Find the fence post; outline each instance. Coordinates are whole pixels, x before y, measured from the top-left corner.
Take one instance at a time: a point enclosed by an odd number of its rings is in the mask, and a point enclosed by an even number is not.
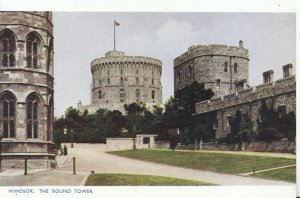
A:
[[[25,157],[24,166],[24,175],[27,175],[27,157]]]
[[[76,160],[74,156],[73,158],[73,175],[76,175],[76,171],[75,166],[76,168],[76,164],[75,160]]]

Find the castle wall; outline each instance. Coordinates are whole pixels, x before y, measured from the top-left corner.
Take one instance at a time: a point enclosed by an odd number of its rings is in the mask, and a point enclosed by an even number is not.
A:
[[[124,113],[124,105],[136,102],[142,102],[146,104],[152,103],[155,104],[162,104],[162,91],[161,78],[162,66],[161,61],[152,58],[139,56],[125,56],[124,52],[114,51],[110,51],[103,57],[92,61],[91,66],[92,77],[93,81],[91,85],[91,105],[78,105],[78,109],[82,112],[86,109],[91,113],[95,112],[98,108],[106,108],[112,110],[118,110]],[[139,90],[139,97],[137,97],[136,90]],[[123,97],[121,97],[121,90],[123,90]],[[152,93],[154,90],[154,98]]]
[[[191,46],[185,53],[178,57],[174,61],[174,77],[175,91],[188,85],[195,81],[200,83],[204,83],[206,88],[211,88],[215,93],[215,97],[216,97],[231,93],[236,91],[236,83],[244,79],[247,85],[248,79],[248,63],[249,61],[248,50],[241,46],[237,47],[222,45],[210,45],[206,46],[199,45],[195,46]],[[220,86],[216,85],[217,80],[220,80]],[[237,72],[234,71],[235,63],[237,66]],[[227,64],[227,69],[225,69],[225,64]]]
[[[46,168],[55,167],[55,160],[54,145],[52,142],[54,111],[53,101],[54,90],[53,83],[54,79],[53,74],[53,35],[52,12],[0,12],[0,36],[6,31],[12,31],[15,38],[15,64],[12,66],[6,66],[3,64],[4,60],[4,53],[3,48],[0,48],[0,94],[1,98],[5,93],[11,93],[15,98],[15,135],[10,137],[5,137],[1,141],[1,145],[2,167],[6,168],[17,167],[23,167],[24,157],[28,157],[29,168]],[[37,137],[29,138],[27,134],[28,123],[27,116],[27,99],[30,94],[34,94],[38,99],[39,103],[37,113]],[[32,67],[28,67],[27,60],[27,38],[30,33],[34,33],[39,40],[39,44],[37,52],[37,64],[36,68]],[[1,102],[0,109],[1,113],[0,120],[0,135],[4,136],[4,126],[3,107]]]
[[[240,110],[242,114],[249,114],[254,124],[254,130],[256,130],[257,126],[256,122],[258,118],[259,114],[259,109],[261,105],[262,100],[266,100],[267,106],[272,104],[276,111],[279,106],[286,106],[286,113],[291,112],[296,110],[296,76],[290,76],[276,81],[249,88],[238,92],[221,97],[206,101],[196,103],[196,114],[202,114],[207,112],[216,111],[217,113],[217,118],[218,126],[216,129],[216,138],[225,137],[230,131],[230,127],[228,121],[228,116],[235,116],[236,111]]]

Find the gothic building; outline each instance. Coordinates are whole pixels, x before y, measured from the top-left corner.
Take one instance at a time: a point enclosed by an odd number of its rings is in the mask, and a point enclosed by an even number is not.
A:
[[[1,137],[0,151],[2,168],[24,167],[24,157],[28,157],[28,164],[29,168],[50,168],[56,166],[54,147],[52,140],[54,113],[53,90],[53,35],[52,12],[0,12],[0,139]]]

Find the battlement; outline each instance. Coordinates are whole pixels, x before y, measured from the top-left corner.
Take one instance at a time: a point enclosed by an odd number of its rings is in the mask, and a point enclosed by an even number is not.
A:
[[[207,56],[228,56],[239,57],[247,59],[249,59],[248,50],[244,48],[242,43],[241,42],[239,46],[232,46],[215,44],[211,45],[194,45],[188,48],[188,51],[184,53],[178,57],[174,59],[174,67],[175,67],[191,59],[196,57]]]
[[[118,51],[110,51],[105,54],[105,57],[98,58],[93,60],[91,63],[91,69],[93,72],[94,67],[99,66],[104,66],[116,64],[138,64],[151,65],[155,66],[160,67],[162,66],[162,62],[160,60],[149,57],[143,56],[126,56],[124,52]]]
[[[251,87],[238,92],[226,95],[222,97],[217,98],[210,100],[200,102],[195,104],[196,106],[196,114],[199,114],[212,111],[223,109],[229,107],[238,105],[251,102],[278,95],[290,92],[296,92],[296,78],[294,74],[293,76],[289,76],[285,78],[279,79],[277,81],[263,84],[259,85],[255,87]]]

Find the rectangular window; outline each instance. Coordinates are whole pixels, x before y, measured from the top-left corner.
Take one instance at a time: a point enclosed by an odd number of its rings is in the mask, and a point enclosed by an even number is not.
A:
[[[38,129],[38,125],[36,121],[34,124],[34,138],[38,138],[37,135],[38,137],[37,133]]]
[[[32,138],[32,124],[33,123],[29,122],[27,124],[27,138]]]
[[[9,137],[8,134],[8,123],[9,122],[5,121],[3,123],[3,129],[4,135],[3,133],[4,136],[2,137],[7,138]]]

